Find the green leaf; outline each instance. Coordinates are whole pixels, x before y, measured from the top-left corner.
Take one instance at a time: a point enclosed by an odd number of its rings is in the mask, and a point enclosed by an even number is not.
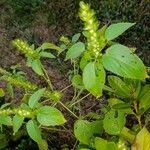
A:
[[[41,76],[45,75],[44,74],[42,67],[42,65],[40,61],[40,60],[37,59],[32,61],[32,66],[31,66],[35,73],[36,73]]]
[[[40,143],[42,142],[42,138],[40,129],[38,127],[36,122],[32,120],[29,120],[26,125],[27,130],[28,134],[30,137],[30,138],[34,140],[35,142]]]
[[[3,89],[1,87],[0,90],[0,97],[4,97],[5,95],[5,93]]]
[[[91,141],[91,139],[94,134],[98,134],[102,132],[103,128],[102,126],[102,122],[101,121],[89,122],[85,120],[77,120],[75,124],[74,125],[74,131],[75,137],[82,143],[80,144],[85,144],[89,145]]]
[[[113,45],[107,49],[105,54],[102,57],[102,61],[105,68],[105,69],[123,77],[135,79],[139,79],[142,80],[146,78],[147,76],[146,69],[143,63],[138,56],[132,53],[129,48],[120,44],[117,44]]]
[[[61,112],[57,109],[49,106],[44,106],[38,109],[37,119],[40,124],[46,126],[52,126],[61,125],[65,123],[66,121],[64,117]]]
[[[35,93],[33,93],[29,99],[29,100],[28,104],[30,108],[31,108],[35,107],[38,102],[43,95],[46,89],[44,88],[42,89],[37,90]]]
[[[123,112],[126,113],[130,114],[134,114],[131,108],[131,104],[130,103],[126,103],[123,101],[119,99],[115,98],[112,98],[108,99],[109,106],[114,109],[118,109]]]
[[[141,91],[138,98],[139,100],[139,105],[140,109],[144,108],[144,112],[148,110],[150,107],[150,84],[148,84],[144,86]]]
[[[98,137],[96,137],[95,140],[95,146],[96,150],[118,150],[117,145],[113,142],[108,142],[108,141]]]
[[[75,44],[69,49],[68,50],[66,54],[66,60],[71,59],[77,58],[78,57],[85,51],[85,47],[84,43],[80,42],[78,42]]]
[[[80,89],[83,89],[84,87],[81,75],[74,75],[71,81],[73,86]]]
[[[114,91],[116,95],[117,94],[119,96],[125,97],[129,97],[130,95],[131,93],[132,95],[131,91],[130,86],[129,86],[122,80],[118,77],[116,76],[108,76],[108,80],[109,84]]]
[[[115,23],[117,24],[113,24],[109,26],[106,30],[105,35],[105,39],[106,37],[107,41],[113,40],[114,39],[120,35],[128,29],[134,25],[136,24],[134,23]]]
[[[94,84],[95,86],[96,79],[95,66],[94,62],[89,62],[91,63],[88,63],[85,67],[83,71],[83,81],[85,88],[89,90],[90,89],[91,89]]]
[[[94,96],[98,98],[98,97],[102,96],[102,93],[103,87],[105,83],[106,74],[104,69],[101,63],[96,63],[95,67],[96,79],[95,84],[91,87],[93,88],[89,89],[89,92],[94,95]]]
[[[49,59],[53,58],[56,58],[54,55],[49,52],[40,52],[40,56],[42,57],[51,58]]]
[[[11,98],[14,98],[14,92],[13,87],[9,82],[7,85],[7,91]]]
[[[105,117],[103,121],[103,125],[106,132],[111,135],[119,135],[124,126],[126,121],[124,112],[120,111],[118,111],[111,109],[110,111],[105,114]]]
[[[18,131],[22,125],[24,120],[24,117],[17,115],[16,114],[13,118],[13,131],[15,133],[13,133],[15,136],[16,132],[18,132]]]
[[[103,67],[101,63],[96,63],[96,64],[93,62],[89,62],[91,63],[88,63],[85,67],[83,71],[83,82],[86,89],[92,94],[97,97],[100,97],[102,94],[102,89],[104,85],[105,81],[105,77],[106,75]]]
[[[72,38],[72,43],[76,43],[79,39],[81,35],[82,34],[79,33],[75,34]]]
[[[148,130],[144,127],[137,135],[135,141],[132,146],[131,150],[150,150],[150,134]]]
[[[3,125],[12,126],[12,120],[10,116],[0,115],[0,126],[2,124]]]
[[[61,48],[52,43],[43,43],[41,47],[40,47],[42,50],[51,49],[59,51],[63,50]]]

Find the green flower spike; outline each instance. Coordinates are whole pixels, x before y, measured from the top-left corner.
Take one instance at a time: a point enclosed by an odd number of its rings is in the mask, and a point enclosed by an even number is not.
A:
[[[28,118],[32,118],[34,115],[32,114],[34,113],[29,110],[27,110],[19,108],[12,109],[8,108],[9,109],[1,109],[0,111],[0,115],[17,115]]]
[[[39,53],[30,47],[27,43],[20,39],[16,39],[12,41],[13,45],[22,53],[32,58],[39,59],[40,57]]]
[[[90,7],[90,5],[86,4],[82,1],[80,3],[80,9],[79,14],[80,18],[84,23],[85,36],[87,37],[87,44],[88,42],[87,48],[94,57],[98,57],[98,56],[100,52],[99,36],[97,30],[98,32],[99,24],[99,23],[95,15],[94,9],[93,11]]]

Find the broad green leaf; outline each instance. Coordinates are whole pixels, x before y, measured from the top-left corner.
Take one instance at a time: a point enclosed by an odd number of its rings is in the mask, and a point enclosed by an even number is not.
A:
[[[104,69],[101,63],[96,63],[95,68],[96,77],[96,81],[94,85],[93,85],[91,89],[89,89],[89,92],[93,94],[94,96],[98,98],[98,97],[102,96],[102,90],[105,83],[106,74]]]
[[[111,109],[110,111],[105,114],[105,117],[103,121],[103,125],[106,132],[111,135],[119,135],[124,126],[126,121],[124,112],[116,110]]]
[[[106,69],[120,76],[128,78],[144,80],[147,76],[146,69],[143,63],[138,56],[132,53],[129,48],[120,44],[116,44],[114,45],[113,45],[107,49],[105,54],[102,57],[102,61],[105,68]]]
[[[56,58],[54,55],[49,52],[42,52],[44,51],[40,52],[40,56],[43,57],[52,59],[50,58]]]
[[[135,141],[132,146],[131,150],[150,150],[150,134],[148,130],[144,127],[137,135]]]
[[[12,126],[12,120],[10,116],[0,115],[0,126],[2,124],[3,125]]]
[[[36,73],[41,76],[45,75],[44,74],[42,67],[42,65],[40,61],[40,60],[37,59],[32,61],[32,66],[31,66],[35,73]]]
[[[106,30],[105,35],[105,39],[106,37],[107,41],[113,40],[114,39],[120,35],[128,29],[134,25],[136,24],[134,23],[115,23],[117,24],[113,24],[109,26]]]
[[[52,126],[61,125],[65,123],[66,121],[64,117],[61,112],[57,109],[49,106],[44,106],[38,109],[37,119],[40,124],[46,126]]]
[[[91,62],[92,63],[86,64],[88,65],[84,68],[83,73],[83,82],[86,89],[92,94],[97,97],[100,97],[102,94],[102,90],[105,83],[105,79],[106,75],[105,71],[101,63],[97,63],[95,64]]]
[[[85,120],[77,120],[75,124],[74,125],[74,131],[75,137],[82,143],[80,144],[84,144],[89,145],[94,134],[100,134],[102,131],[103,130],[102,123],[101,121],[89,122]]]
[[[108,142],[108,141],[98,137],[96,137],[95,140],[95,146],[96,150],[118,150],[117,147],[117,145],[113,142]]]
[[[24,117],[17,115],[16,114],[13,118],[13,131],[15,133],[13,133],[15,136],[16,132],[18,132],[18,131],[22,125],[24,120]]]
[[[5,93],[3,89],[1,87],[0,90],[0,97],[4,97],[5,95]]]
[[[43,95],[46,89],[44,88],[42,89],[40,89],[34,93],[30,96],[28,104],[30,108],[31,108],[35,107],[38,102]]]
[[[80,89],[84,88],[84,87],[81,75],[74,75],[71,81],[73,86]]]
[[[95,66],[94,62],[89,62],[91,63],[88,63],[85,67],[83,71],[83,82],[86,89],[88,89],[88,90],[92,88],[92,86],[94,86],[96,82],[96,79]]]
[[[132,94],[131,91],[130,86],[129,86],[122,80],[118,77],[116,76],[108,76],[108,80],[109,84],[114,91],[118,96],[127,97],[131,96],[129,95]]]
[[[75,34],[72,38],[72,43],[76,43],[79,39],[81,35],[82,34],[79,33]]]
[[[29,134],[30,138],[34,140],[35,142],[40,143],[42,142],[42,138],[40,129],[38,127],[36,122],[32,120],[29,120],[26,125],[28,136]]]
[[[144,108],[144,112],[150,108],[150,84],[148,84],[144,86],[141,91],[138,98],[139,100],[139,105],[140,109]]]
[[[85,51],[85,47],[84,43],[80,42],[78,42],[75,44],[69,49],[68,50],[66,54],[66,60],[71,59],[77,58],[78,57]]]
[[[59,51],[63,50],[61,48],[52,43],[43,43],[41,47],[40,47],[42,50],[51,49]]]

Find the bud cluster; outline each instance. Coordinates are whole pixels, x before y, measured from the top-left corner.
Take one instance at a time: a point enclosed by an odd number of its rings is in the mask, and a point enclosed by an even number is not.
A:
[[[31,111],[19,108],[12,109],[8,108],[9,109],[1,109],[0,111],[0,115],[17,115],[28,118],[32,118],[33,114]]]
[[[39,53],[30,47],[27,43],[20,39],[14,39],[16,40],[12,40],[14,41],[12,42],[15,47],[22,53],[26,55],[31,57],[32,58],[39,59],[40,57]]]
[[[95,14],[94,10],[91,9],[89,4],[85,4],[82,0],[80,3],[80,10],[79,14],[80,18],[84,23],[85,36],[87,37],[87,49],[92,53],[90,54],[94,54],[92,55],[96,57],[99,55],[100,49],[98,32],[97,32],[99,27],[99,23],[95,15]]]

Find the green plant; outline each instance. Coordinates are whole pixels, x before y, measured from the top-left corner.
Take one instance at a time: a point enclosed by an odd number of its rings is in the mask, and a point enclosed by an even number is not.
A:
[[[79,42],[72,44],[67,45],[68,49],[66,56],[66,60],[70,59],[74,64],[74,78],[78,77],[82,79],[85,90],[86,89],[92,94],[97,97],[99,97],[102,95],[102,91],[104,87],[106,77],[106,73],[105,69],[117,75],[128,78],[134,79],[138,79],[143,80],[148,77],[146,70],[146,68],[143,63],[138,56],[134,54],[134,49],[133,49],[112,41],[119,36],[129,28],[136,24],[134,23],[119,23],[113,24],[109,26],[103,26],[101,29],[95,14],[94,10],[91,9],[89,5],[84,3],[85,2],[80,2],[80,11],[79,15],[81,19],[84,23],[84,29],[83,33],[87,40],[86,44]],[[82,76],[79,72],[80,68],[82,71]]]
[[[108,99],[108,105],[104,111],[102,107],[102,114],[98,118],[93,116],[93,118],[88,121],[83,118],[82,120],[78,120],[75,124],[74,128],[74,132],[76,137],[80,142],[79,149],[82,147],[86,147],[89,149],[93,148],[97,150],[110,149],[119,150],[126,149],[130,149],[132,146],[132,150],[137,149],[141,146],[143,150],[148,150],[150,145],[147,144],[150,134],[146,127],[149,121],[148,116],[146,113],[150,107],[149,103],[150,97],[150,85],[148,84],[143,85],[139,80],[136,80],[124,78],[122,79],[118,77],[114,76],[108,76],[108,82],[112,89],[111,92],[114,94],[111,94],[111,98]],[[130,129],[125,125],[128,121],[129,116],[134,118],[139,123],[134,123],[130,125]],[[103,137],[104,133],[110,136]],[[140,142],[140,140],[145,139]],[[92,121],[95,120],[97,121]],[[94,129],[93,127],[94,124]]]
[[[81,35],[80,33],[74,35],[71,40],[67,37],[63,36],[59,39],[62,45],[58,46],[52,43],[43,43],[39,48],[32,44],[31,46],[26,42],[20,39],[16,39],[12,41],[13,45],[17,48],[18,51],[25,55],[27,60],[26,65],[32,69],[37,75],[44,79],[47,85],[43,87],[32,83],[27,80],[24,73],[19,70],[20,65],[11,66],[10,72],[0,67],[0,79],[7,82],[6,92],[13,98],[16,96],[13,90],[14,86],[23,88],[25,93],[21,101],[21,105],[15,106],[10,103],[3,104],[0,109],[0,125],[2,128],[2,133],[0,133],[0,138],[3,142],[0,145],[0,149],[6,147],[8,143],[4,129],[12,127],[13,129],[13,135],[19,138],[24,134],[28,134],[30,138],[38,144],[39,149],[44,150],[48,149],[48,144],[46,140],[46,132],[43,130],[54,130],[61,131],[61,129],[54,128],[54,126],[63,125],[66,121],[63,115],[55,106],[59,104],[63,107],[77,119],[74,125],[74,135],[79,142],[78,149],[107,150],[109,149],[114,150],[137,150],[139,146],[142,150],[149,150],[150,145],[148,144],[150,134],[146,127],[148,126],[149,120],[149,116],[148,114],[150,106],[149,102],[150,98],[150,85],[144,81],[148,76],[146,67],[137,55],[134,53],[136,48],[129,48],[113,41],[116,38],[126,31],[126,30],[134,25],[134,23],[118,23],[108,26],[106,25],[101,28],[93,10],[89,7],[91,6],[80,1],[80,10],[79,15],[84,24],[84,29],[83,34],[87,39],[86,43],[78,41]],[[71,84],[60,91],[58,90],[54,90],[53,85],[47,71],[42,63],[42,58],[53,59],[61,55],[67,49],[65,60],[70,60],[72,65],[73,70],[69,70],[69,77]],[[73,107],[81,101],[91,94],[98,98],[102,96],[103,89],[107,91],[110,97],[105,104],[101,105],[101,113],[99,114],[92,112],[88,113],[87,115],[78,117],[73,111],[78,107]],[[74,86],[74,95],[71,101],[69,101],[67,107],[61,100],[64,91],[71,86]],[[0,97],[5,97],[5,90],[0,87]],[[126,124],[131,116],[136,121],[131,124]],[[81,95],[86,88],[89,93],[81,98]],[[112,75],[107,75],[108,73]]]

